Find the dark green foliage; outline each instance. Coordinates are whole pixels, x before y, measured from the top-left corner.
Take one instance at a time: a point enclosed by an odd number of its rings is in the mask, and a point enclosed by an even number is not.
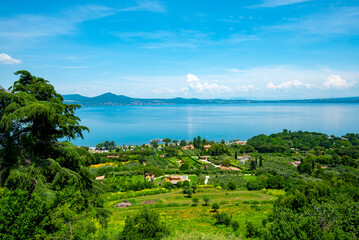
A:
[[[225,146],[224,144],[220,143],[214,143],[216,144],[212,144],[210,148],[208,149],[208,153],[213,156],[219,156],[226,153],[229,153],[229,151]]]
[[[96,148],[101,149],[111,150],[115,148],[116,146],[114,141],[110,141],[106,140],[104,143],[100,143],[96,145]]]
[[[263,158],[264,157],[260,156],[259,163],[259,167],[263,167]]]
[[[169,146],[168,145],[171,141],[171,139],[170,138],[167,138],[163,139],[163,142],[165,142],[165,146]]]
[[[197,185],[195,183],[191,185],[191,190],[192,188],[193,193],[196,193],[197,189]]]
[[[170,182],[164,182],[166,183],[162,184],[163,187],[170,190],[176,188],[176,186]]]
[[[133,216],[128,216],[126,219],[125,226],[123,232],[120,234],[119,239],[128,240],[157,239],[160,239],[168,235],[169,231],[165,223],[161,221],[159,214],[153,210],[148,209],[145,207],[138,213]]]
[[[145,166],[144,172],[147,173],[153,174],[157,177],[162,176],[163,174],[162,170],[160,168],[152,166],[147,166],[146,168]]]
[[[214,219],[216,220],[215,224],[223,224],[227,226],[229,226],[230,225],[232,220],[232,216],[228,215],[226,212],[221,212],[223,213],[217,213],[213,215]]]
[[[232,220],[231,223],[231,225],[234,231],[237,231],[238,230],[240,226],[239,221],[235,220]]]
[[[183,189],[183,193],[187,195],[186,197],[191,198],[192,197],[193,191],[192,189],[188,187],[184,187]]]
[[[260,232],[259,227],[255,225],[251,222],[246,222],[246,237],[249,238],[255,238],[260,236]]]
[[[47,234],[46,228],[51,228],[50,219],[48,215],[48,205],[35,194],[30,197],[27,191],[23,191],[19,189],[14,191],[6,190],[0,200],[0,239],[35,239],[35,235],[39,238],[44,238]]]
[[[208,204],[210,201],[210,200],[208,196],[204,196],[203,198],[204,204],[204,206],[208,206]]]
[[[252,159],[250,162],[250,170],[252,171],[256,170],[257,166],[256,160]]]
[[[6,187],[5,193],[0,200],[3,204],[0,213],[1,227],[23,234],[20,239],[44,238],[42,236],[53,236],[53,238],[75,238],[80,235],[84,238],[95,231],[95,224],[90,220],[83,223],[84,215],[92,219],[97,218],[103,226],[105,226],[108,213],[103,209],[99,189],[93,181],[94,177],[85,166],[94,161],[94,157],[82,148],[78,148],[68,142],[57,142],[62,138],[73,139],[77,137],[82,137],[82,132],[89,129],[79,125],[80,119],[73,114],[79,105],[70,105],[63,103],[63,99],[46,80],[32,76],[28,71],[19,71],[20,79],[10,88],[11,92],[0,90],[0,185]],[[9,240],[14,232],[4,232],[9,235]],[[19,229],[20,221],[23,225],[23,230]]]
[[[187,144],[186,140],[181,140],[180,142],[180,146],[182,146],[182,147],[187,145]]]
[[[233,180],[229,182],[228,185],[228,189],[233,190],[235,190],[237,187],[236,182],[235,184],[235,180],[234,182]]]
[[[190,167],[188,163],[186,162],[185,162],[178,168],[182,171],[185,171],[189,169]]]
[[[199,202],[199,199],[197,198],[192,198],[193,205],[192,203],[193,206],[197,206]]]
[[[190,186],[190,182],[188,180],[184,180],[186,181],[183,181],[183,186],[185,187],[189,187]]]
[[[220,207],[218,203],[213,203],[212,206],[212,210],[213,212],[217,212]]]
[[[151,146],[156,149],[157,149],[159,145],[158,146],[158,142],[154,140],[154,141],[151,142]]]

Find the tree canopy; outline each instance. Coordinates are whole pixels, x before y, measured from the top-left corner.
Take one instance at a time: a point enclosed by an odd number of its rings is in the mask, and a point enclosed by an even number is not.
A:
[[[1,199],[2,209],[0,216],[1,227],[8,229],[14,229],[13,225],[26,219],[39,219],[34,222],[40,223],[43,215],[50,219],[47,223],[51,225],[35,231],[34,233],[38,238],[44,235],[60,236],[70,234],[74,235],[77,222],[76,216],[85,212],[91,206],[95,207],[99,219],[107,214],[102,210],[101,201],[98,197],[98,191],[93,180],[93,176],[84,166],[87,162],[92,161],[93,156],[81,148],[77,148],[69,142],[59,142],[64,139],[74,139],[78,137],[83,137],[83,131],[88,131],[87,127],[80,125],[80,119],[75,115],[75,111],[80,105],[66,104],[61,95],[57,93],[52,85],[45,79],[33,76],[27,71],[23,70],[15,73],[19,78],[8,91],[0,88],[0,185],[5,188],[5,193]],[[17,220],[4,222],[17,206],[12,200],[14,195],[18,196],[23,208],[29,205],[36,205],[40,210],[27,213],[32,216],[25,217],[26,211],[21,215],[16,216]],[[61,210],[62,217],[56,216],[58,209],[67,209],[70,218],[65,218]],[[35,235],[26,235],[27,239],[35,238]],[[68,227],[69,222],[72,229],[63,230]],[[105,224],[106,220],[102,219],[101,223]]]

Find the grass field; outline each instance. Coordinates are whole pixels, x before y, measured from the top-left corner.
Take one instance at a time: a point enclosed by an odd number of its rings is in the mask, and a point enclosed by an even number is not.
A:
[[[201,203],[197,206],[192,206],[192,199],[185,197],[181,190],[176,190],[166,193],[154,195],[137,197],[130,199],[126,199],[134,203],[130,208],[114,208],[113,206],[122,200],[114,201],[110,201],[106,203],[106,208],[112,212],[112,215],[108,227],[108,232],[116,235],[118,232],[122,231],[124,226],[126,217],[133,214],[137,211],[141,210],[142,206],[141,202],[147,200],[158,200],[158,203],[147,206],[159,212],[163,220],[165,221],[172,231],[187,232],[194,230],[197,232],[208,233],[226,233],[231,231],[231,227],[219,226],[214,225],[213,213],[210,206],[203,206],[203,202],[202,198],[207,195],[210,199],[209,205],[216,202],[220,204],[219,212],[226,212],[232,215],[234,219],[239,220],[240,227],[235,234],[244,239],[246,220],[251,221],[256,224],[260,224],[263,218],[268,214],[272,207],[272,201],[277,198],[259,191],[252,191],[242,190],[228,191],[215,188],[199,188],[197,192],[193,194],[192,198],[198,198]]]

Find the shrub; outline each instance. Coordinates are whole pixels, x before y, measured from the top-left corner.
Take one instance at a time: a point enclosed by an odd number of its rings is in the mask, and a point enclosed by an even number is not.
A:
[[[126,218],[125,225],[123,232],[120,234],[119,239],[124,240],[132,240],[153,239],[159,239],[168,235],[169,235],[169,231],[165,223],[160,220],[160,216],[157,212],[153,210],[149,210],[148,208],[144,207],[141,211],[134,216],[133,217],[129,216]]]
[[[188,187],[184,187],[183,189],[183,193],[188,195],[186,196],[189,198],[193,197],[192,196],[193,191]]]
[[[218,203],[213,203],[212,206],[212,210],[213,212],[217,212],[220,207]]]
[[[226,213],[224,212],[222,213],[216,213],[214,216],[214,217],[216,220],[215,224],[217,225],[218,224],[223,224],[227,226],[228,226],[232,223],[231,222],[232,217]]]
[[[162,186],[167,189],[170,190],[175,188],[176,186],[170,182],[165,182]]]
[[[205,204],[203,205],[208,206],[208,204],[210,200],[208,197],[209,196],[205,196],[204,195],[203,200]]]
[[[235,190],[237,186],[235,182],[232,180],[228,183],[228,189],[233,190]]]
[[[259,228],[256,226],[251,222],[247,222],[246,225],[247,232],[246,233],[246,237],[249,238],[254,238],[259,237],[260,233]]]
[[[234,231],[237,231],[239,229],[239,225],[240,226],[238,221],[236,220],[232,220],[231,225]]]
[[[198,198],[194,198],[192,199],[193,205],[193,206],[197,206],[199,202],[199,199]]]

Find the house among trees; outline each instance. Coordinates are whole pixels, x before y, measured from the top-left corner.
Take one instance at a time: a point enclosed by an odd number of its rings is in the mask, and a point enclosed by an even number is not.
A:
[[[192,145],[183,146],[183,150],[190,150],[194,149],[194,145],[190,144]]]
[[[205,150],[206,149],[207,150],[212,146],[208,144],[203,146]]]
[[[296,167],[298,167],[301,163],[301,161],[292,161],[294,162],[289,162],[289,164],[291,164]]]
[[[240,161],[239,162],[243,164],[247,161],[249,160],[249,155],[245,154],[245,155],[240,156],[236,159]]]
[[[170,182],[175,185],[177,184],[177,182],[183,181],[181,182],[188,180],[186,181],[190,181],[190,178],[189,180],[188,176],[172,175],[173,176],[168,176],[166,180],[168,182]]]
[[[235,141],[236,144],[241,145],[246,145],[247,143],[247,141]]]
[[[103,181],[105,178],[105,176],[99,176],[94,179],[97,180]]]
[[[147,179],[149,181],[153,181],[155,177],[155,175],[151,173],[145,173],[145,179]]]

